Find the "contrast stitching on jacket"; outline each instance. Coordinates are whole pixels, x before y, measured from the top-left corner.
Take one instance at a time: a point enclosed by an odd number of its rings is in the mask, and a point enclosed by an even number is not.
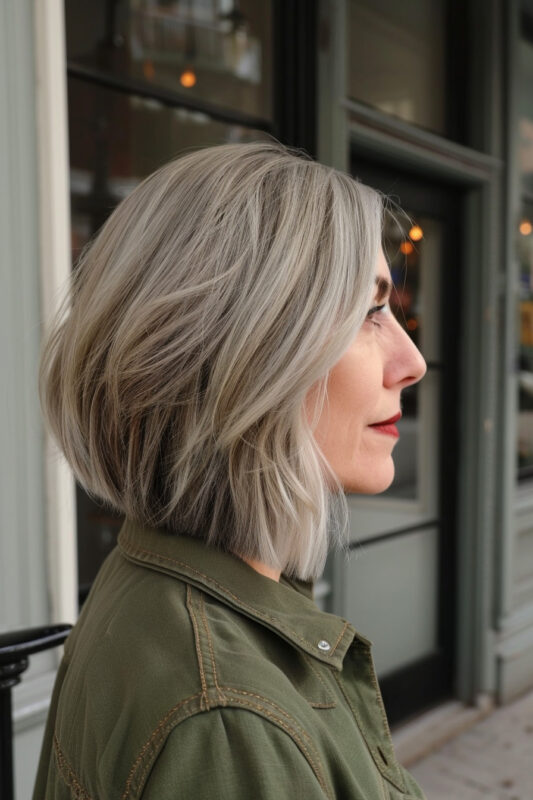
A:
[[[328,800],[335,800],[329,789],[320,765],[320,759],[317,753],[311,754],[311,741],[306,744],[299,735],[300,732],[304,737],[309,738],[302,729],[296,730],[284,720],[274,714],[264,706],[246,699],[231,698],[229,702],[231,707],[239,706],[259,712],[263,716],[271,720],[285,731],[296,744],[304,755]],[[180,718],[169,723],[168,718],[184,703],[181,703],[166,716],[167,724],[163,731],[160,724],[144,747],[131,770],[125,791],[120,800],[127,800],[130,789],[134,771],[145,750],[157,734],[157,738],[161,740],[181,722],[195,715],[194,711],[184,715]],[[154,760],[149,759],[139,776],[138,783],[142,787],[148,773],[153,769]],[[240,692],[244,694],[251,694],[246,692]],[[195,698],[190,698],[185,703]],[[283,713],[291,720],[290,716]],[[238,690],[231,689],[236,693]],[[195,713],[204,713],[200,711]]]
[[[135,773],[140,765],[147,750],[158,738],[162,738],[165,733],[164,727],[173,716],[181,709],[194,701],[202,698],[202,693],[197,693],[185,699],[169,710],[165,716],[160,721],[150,736],[141,749],[129,772],[124,791],[121,800],[126,800],[130,792],[131,786]],[[147,768],[142,773],[142,778],[146,774]],[[152,767],[149,761],[148,768]]]
[[[244,695],[243,699],[236,697],[226,697],[226,704],[231,705],[240,705],[251,708],[278,722],[296,741],[309,762],[321,786],[328,797],[332,797],[329,791],[323,774],[320,768],[320,758],[309,736],[293,717],[275,703],[260,695],[231,687],[220,687],[230,693],[238,695]],[[190,713],[185,712],[180,719],[173,719],[178,711],[201,697],[201,693],[197,693],[173,707],[160,721],[140,751],[129,773],[121,800],[126,800],[130,794],[133,780],[148,749],[151,745],[155,748],[159,743],[176,724],[195,713],[194,711]],[[146,776],[153,766],[153,758],[148,760],[138,777],[138,783],[142,786]],[[286,720],[273,713],[267,706],[276,709]],[[262,704],[254,702],[251,697],[261,700]],[[91,800],[89,797],[82,800]]]
[[[230,591],[227,587],[193,567],[189,564],[174,558],[141,548],[131,547],[128,542],[129,549],[122,548],[123,552],[134,556],[137,554],[144,555],[184,567],[218,588],[230,597],[239,605],[251,611],[257,616],[273,623],[282,630],[290,632],[292,636],[306,645],[315,649],[315,643],[310,642],[290,628],[280,623],[278,619],[264,613],[244,602]],[[350,623],[346,622],[337,640],[331,649],[327,654],[321,654],[330,657],[334,654]]]
[[[204,594],[200,593],[200,598],[199,605],[202,618],[207,637],[213,672],[213,678],[218,697],[220,702],[224,704],[224,697],[218,684],[217,673],[214,652],[214,648],[205,610]]]
[[[382,719],[385,729],[389,737],[391,737],[388,721],[382,700],[381,696],[381,692],[379,688],[378,683],[376,679],[374,670],[372,669],[370,672],[370,678],[375,690],[376,696]]]
[[[315,750],[315,757],[319,761],[316,763],[308,748],[298,735],[297,731],[289,725],[286,721],[272,713],[268,708],[248,700],[232,698],[229,703],[253,709],[273,721],[287,732],[290,736],[298,745],[311,767],[320,785],[327,797],[333,800],[333,797],[329,790],[323,773],[320,767],[319,759]],[[304,731],[300,728],[300,732],[307,736]]]
[[[243,695],[249,697],[253,697],[273,707],[300,729],[305,736],[310,740],[309,735],[305,732],[294,718],[284,709],[271,699],[257,693],[247,691],[230,686],[220,687],[227,692]]]
[[[359,713],[348,696],[342,684],[340,677],[335,674],[333,674],[347,703],[353,714],[366,746],[370,753],[377,767],[379,773],[382,774],[384,768],[387,773],[396,772],[399,774],[399,780],[395,781],[388,773],[387,776],[400,792],[405,792],[405,785],[401,776],[398,771],[392,767],[385,767],[377,754],[376,749],[369,742],[364,732],[364,725]]]
[[[192,594],[190,585],[187,585],[187,598],[186,602],[189,612],[194,630],[195,646],[198,660],[201,682],[202,690],[201,707],[203,707],[203,702],[208,710],[210,706],[208,694],[207,685],[203,663],[198,626],[193,607]]]
[[[351,701],[344,688],[340,679],[337,675],[333,675],[338,684],[342,694],[344,697],[353,715],[360,730],[363,739],[367,748],[371,754],[374,759],[374,754],[373,749],[370,745],[364,733],[364,726],[361,718],[358,711]]]
[[[380,784],[380,788],[383,800],[387,800],[387,788],[386,790],[384,779],[381,773],[381,772],[378,771],[379,780]]]
[[[290,722],[293,729],[298,731],[307,741],[309,749],[314,748],[312,740],[308,733],[304,730],[294,717],[272,700],[259,694],[229,686],[222,687],[227,693],[232,694],[242,695],[246,697],[252,697],[275,709]],[[235,702],[234,698],[227,697],[229,702]],[[315,748],[315,755],[318,761],[320,759]]]
[[[55,754],[59,770],[67,786],[73,790],[76,800],[92,800],[91,797],[81,784],[76,774],[70,765],[60,746],[56,733],[53,738]]]
[[[327,696],[331,695],[329,688],[324,680],[320,674],[318,670],[316,670],[312,664],[311,660],[306,653],[302,654],[308,668],[316,677],[322,685]],[[312,707],[319,708],[334,708],[338,705],[335,701],[331,701],[327,703],[317,703],[310,701],[308,701]]]
[[[338,637],[338,638],[332,648],[332,652],[334,652],[338,646],[344,635],[348,627],[349,623],[346,621]]]

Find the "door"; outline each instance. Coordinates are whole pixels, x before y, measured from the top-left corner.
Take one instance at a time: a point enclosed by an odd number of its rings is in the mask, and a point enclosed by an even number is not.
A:
[[[391,205],[385,217],[384,246],[395,288],[391,302],[392,309],[426,359],[428,370],[422,382],[402,392],[402,418],[398,425],[401,437],[394,451],[395,481],[385,493],[373,497],[350,495],[348,499],[351,515],[350,556],[343,569],[343,604],[346,617],[374,643],[374,658],[389,719],[392,724],[453,695],[455,588],[455,545],[457,402],[460,298],[454,288],[458,285],[460,199],[452,189],[404,174],[392,167],[359,162],[352,153],[351,171],[353,175],[393,197],[402,207]]]

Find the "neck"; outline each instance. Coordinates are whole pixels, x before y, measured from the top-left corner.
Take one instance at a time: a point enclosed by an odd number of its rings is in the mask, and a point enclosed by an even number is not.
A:
[[[244,561],[257,572],[277,582],[279,582],[281,574],[281,571],[268,566],[262,562],[258,561],[254,559],[247,558],[243,558]]]

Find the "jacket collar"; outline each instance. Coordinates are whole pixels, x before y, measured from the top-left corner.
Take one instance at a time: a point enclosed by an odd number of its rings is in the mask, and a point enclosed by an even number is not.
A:
[[[312,584],[282,577],[279,583],[260,574],[236,556],[206,545],[202,540],[140,525],[128,519],[124,523],[118,538],[119,548],[125,558],[139,565],[171,575],[195,586],[268,628],[311,656],[340,670],[347,650],[355,637],[369,648],[370,642],[356,632],[350,623],[339,617],[319,610],[312,598]]]

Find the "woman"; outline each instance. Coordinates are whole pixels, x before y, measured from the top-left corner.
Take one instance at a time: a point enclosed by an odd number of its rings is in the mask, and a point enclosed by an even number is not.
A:
[[[40,377],[45,418],[79,480],[87,490],[127,516],[117,546],[103,565],[66,646],[51,705],[34,798],[178,800],[191,798],[330,799],[421,798],[423,793],[395,759],[368,643],[347,621],[319,611],[312,599],[312,583],[323,571],[334,504],[347,511],[343,492],[382,492],[391,482],[401,390],[423,377],[425,362],[389,311],[390,275],[381,249],[382,203],[377,192],[274,141],[216,146],[188,153],[149,176],[117,207],[81,260],[74,275],[70,310],[60,317],[45,346]]]

